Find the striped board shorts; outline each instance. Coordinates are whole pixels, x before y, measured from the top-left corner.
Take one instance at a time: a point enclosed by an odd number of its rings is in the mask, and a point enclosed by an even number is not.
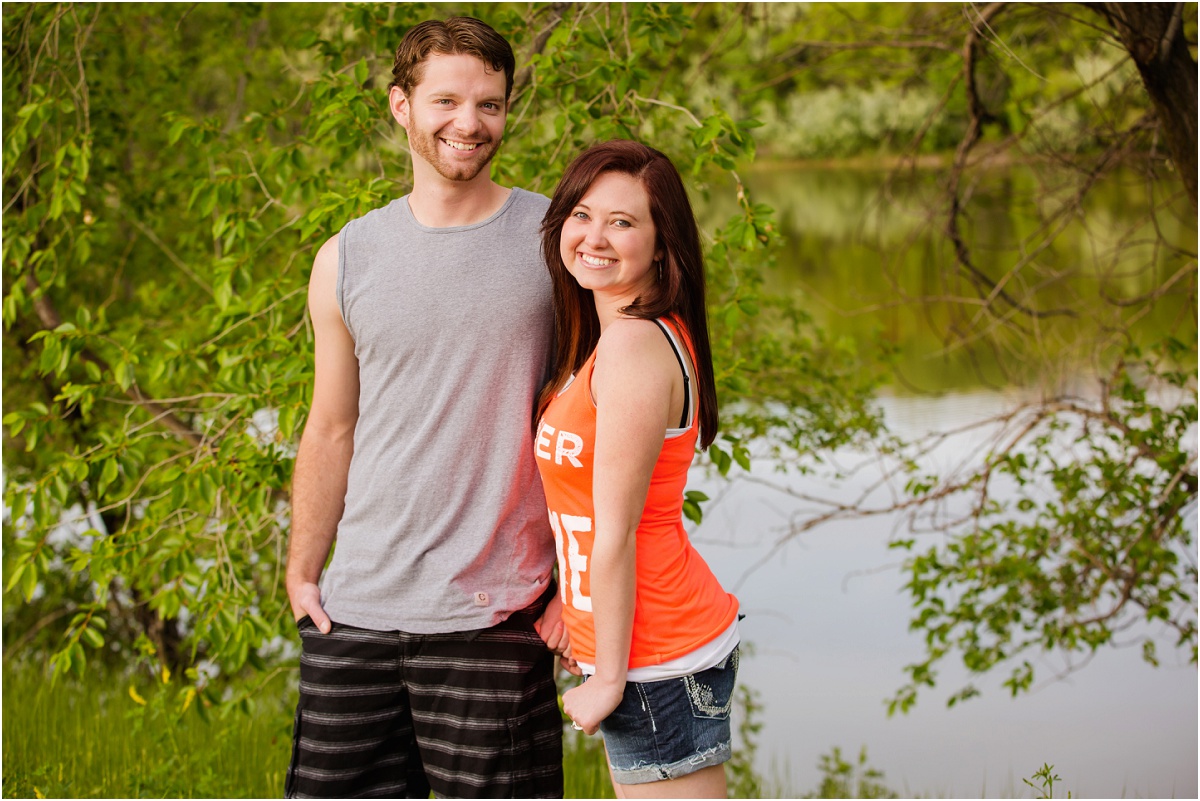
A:
[[[434,635],[376,631],[334,623],[330,634],[322,634],[307,616],[297,623],[303,646],[300,670],[300,695],[295,718],[292,756],[284,791],[288,798],[421,797],[493,798],[562,798],[562,721],[553,674],[554,657],[532,626],[537,615],[528,609],[489,629]]]

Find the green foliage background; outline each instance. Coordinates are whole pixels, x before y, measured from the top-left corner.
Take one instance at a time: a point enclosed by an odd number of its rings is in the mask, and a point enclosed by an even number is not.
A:
[[[910,507],[974,493],[975,512],[948,528],[948,545],[922,550],[906,539],[915,630],[925,636],[930,659],[915,666],[893,705],[906,710],[950,652],[981,674],[1032,649],[1095,651],[1131,618],[1165,624],[1175,647],[1195,649],[1195,565],[1182,560],[1194,543],[1179,513],[1195,500],[1195,348],[1195,325],[1151,354],[1109,348],[1102,358],[1103,406],[1046,403],[1018,440],[991,454],[965,479],[919,475],[914,453],[888,435],[870,397],[885,375],[887,354],[864,354],[825,335],[797,302],[762,289],[779,240],[771,209],[750,196],[739,174],[761,149],[772,158],[941,154],[957,145],[968,122],[958,41],[970,27],[959,7],[915,4],[403,4],[6,4],[3,9],[4,524],[4,651],[48,654],[57,673],[83,674],[92,662],[167,667],[209,705],[248,697],[226,689],[290,658],[291,624],[282,581],[291,463],[309,399],[313,360],[304,293],[314,250],[347,221],[408,191],[407,143],[385,109],[392,51],[415,21],[458,13],[480,16],[509,37],[518,55],[518,76],[496,180],[549,194],[568,161],[590,142],[617,136],[645,140],[671,155],[699,197],[729,190],[738,213],[706,233],[713,342],[724,434],[706,458],[721,473],[748,468],[752,440],[797,470],[815,470],[839,446],[870,447],[897,460]],[[1169,197],[1178,187],[1160,155],[1136,72],[1095,20],[1033,6],[1015,6],[1004,29],[1020,54],[997,47],[979,69],[987,141],[1013,144],[1017,154],[1081,155],[1081,173],[1105,167],[1113,140],[1145,164],[1146,181]],[[1195,242],[1170,247],[1160,292],[1195,293]],[[1047,431],[1079,424],[1081,463],[1060,461]],[[1052,488],[1001,504],[987,493],[1000,474],[1023,486]],[[1000,338],[1012,312],[989,310],[971,336]],[[1026,661],[1009,678],[1014,695],[1033,678]],[[1161,403],[1155,387],[1176,386],[1186,401]],[[687,513],[698,519],[704,497],[691,495]],[[1195,6],[1184,24],[1194,52]]]
[[[350,219],[407,191],[410,168],[403,135],[385,110],[391,51],[409,26],[430,16],[475,12],[509,35],[522,60],[504,149],[493,170],[500,182],[549,193],[569,159],[591,141],[621,136],[656,142],[691,176],[725,170],[753,156],[750,126],[717,108],[691,110],[663,85],[663,76],[677,70],[696,21],[685,6],[470,6],[156,5],[29,5],[5,9],[5,385],[7,538],[5,578],[8,595],[6,636],[31,636],[52,652],[56,670],[82,672],[90,654],[121,662],[143,656],[179,668],[207,664],[222,681],[191,677],[214,696],[224,679],[264,668],[291,631],[280,573],[288,522],[287,492],[296,437],[304,420],[313,370],[304,292],[314,248]],[[770,210],[752,203],[738,184],[739,215],[711,234],[709,252],[718,383],[727,403],[750,394],[748,375],[760,375],[756,388],[798,400],[805,419],[786,423],[798,442],[845,442],[875,423],[850,363],[793,311],[791,325],[766,336],[756,330],[760,273],[773,235]],[[731,416],[726,441],[711,453],[723,469],[747,459],[741,440],[751,426]],[[802,341],[810,381],[784,382],[777,370]]]

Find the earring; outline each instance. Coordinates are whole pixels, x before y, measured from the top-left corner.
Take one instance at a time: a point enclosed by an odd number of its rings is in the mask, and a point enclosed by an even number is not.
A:
[[[657,266],[657,279],[660,283],[662,280],[662,260],[659,260],[656,262]]]

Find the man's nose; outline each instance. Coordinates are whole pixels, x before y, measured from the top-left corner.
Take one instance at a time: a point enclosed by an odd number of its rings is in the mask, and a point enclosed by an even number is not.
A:
[[[472,107],[463,107],[455,118],[455,126],[458,132],[466,136],[474,136],[482,127],[482,122],[480,114],[478,110]]]

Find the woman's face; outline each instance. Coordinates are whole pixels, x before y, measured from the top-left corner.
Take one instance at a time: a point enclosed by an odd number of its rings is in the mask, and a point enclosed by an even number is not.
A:
[[[600,296],[610,297],[626,305],[653,285],[658,278],[654,263],[662,254],[656,250],[656,229],[651,217],[649,198],[641,181],[629,175],[618,173],[604,173],[595,179],[563,224],[560,239],[560,255],[568,270],[581,286]]]

